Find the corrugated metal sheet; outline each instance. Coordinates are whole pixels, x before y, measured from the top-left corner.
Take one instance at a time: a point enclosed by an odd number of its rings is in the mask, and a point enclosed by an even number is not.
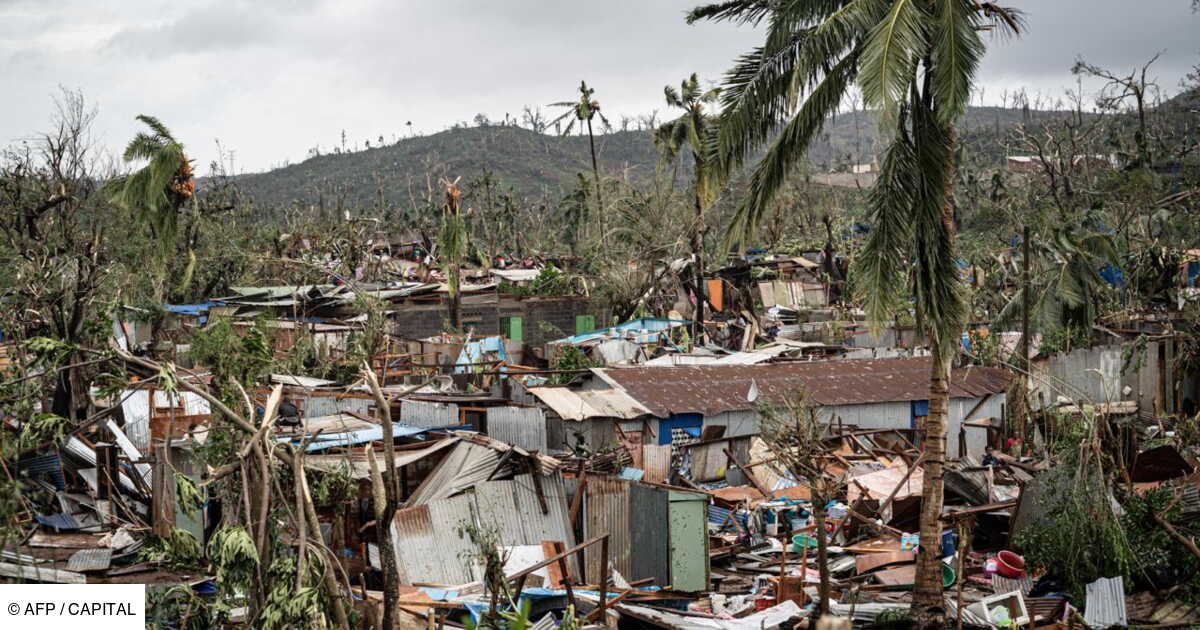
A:
[[[131,391],[127,390],[122,392],[123,400],[121,408],[124,419],[124,429],[130,440],[139,451],[150,452],[149,395],[149,390],[139,389]]]
[[[492,407],[487,409],[487,430],[489,437],[530,450],[545,451],[549,447],[545,414],[540,408],[508,406],[504,407]]]
[[[397,511],[392,530],[396,546],[396,555],[402,581],[454,585],[478,579],[478,570],[465,560],[472,546],[459,536],[457,530],[465,523],[472,523],[480,527],[495,527],[502,546],[540,545],[542,541],[562,541],[567,548],[576,543],[566,521],[569,507],[562,478],[556,473],[542,478],[541,482],[547,506],[547,514],[542,512],[533,480],[528,474],[518,476],[513,479],[478,483],[473,492]]]
[[[630,486],[630,511],[637,516],[636,526],[631,533],[632,545],[635,552],[631,558],[631,573],[625,574],[626,580],[638,580],[652,577],[656,586],[666,586],[670,584],[669,529],[668,491],[657,487],[640,484]]]
[[[19,469],[24,471],[28,475],[33,476],[43,474],[48,475],[57,489],[61,490],[65,489],[65,479],[63,473],[61,460],[57,452],[27,457],[20,460]]]
[[[669,444],[665,445],[647,444],[643,443],[642,450],[643,467],[645,471],[644,481],[655,483],[665,483],[670,475],[671,468],[672,448]]]
[[[632,571],[631,565],[630,490],[631,482],[608,477],[589,477],[587,482],[585,508],[585,539],[608,533],[609,565],[624,575],[630,575]],[[601,572],[601,548],[598,544],[589,547],[585,552],[587,583],[598,584]]]
[[[841,405],[928,399],[930,359],[926,357],[867,360],[817,361],[759,365],[702,365],[661,368],[619,368],[593,370],[602,378],[624,391],[659,418],[684,413],[716,414],[728,411],[752,409],[756,403],[749,400],[747,395],[753,383],[759,393],[759,399],[778,400],[804,388],[810,401],[822,405]],[[983,367],[970,367],[953,370],[950,391],[951,398],[975,397],[1005,391],[1011,377],[1005,369]]]
[[[374,403],[371,399],[356,397],[314,396],[299,399],[299,405],[305,417],[314,417],[336,415],[340,413],[352,411],[361,414],[368,414],[370,406]]]
[[[1089,627],[1099,629],[1107,628],[1116,625],[1123,626],[1127,624],[1126,606],[1123,582],[1123,578],[1118,576],[1114,578],[1101,578],[1087,585],[1086,589],[1085,620]]]
[[[477,572],[468,560],[471,545],[457,534],[461,524],[473,522],[473,499],[468,494],[415,507],[397,510],[392,527],[395,556],[401,582],[410,584],[415,582],[446,585],[464,584],[478,579]]]
[[[360,480],[368,479],[370,474],[370,464],[365,452],[355,450],[350,452],[334,455],[311,455],[304,458],[305,469],[335,472],[344,467],[348,468],[352,478]],[[415,462],[452,446],[457,442],[457,438],[450,438],[436,441],[428,447],[417,450],[402,450],[397,452],[395,458],[395,464],[398,468]],[[381,447],[372,451],[381,471],[386,470],[386,460]]]
[[[417,427],[451,427],[460,425],[458,408],[454,405],[420,401],[402,400],[401,405],[400,422],[406,425]]]
[[[68,570],[77,572],[98,571],[108,569],[111,564],[113,553],[113,549],[105,547],[106,548],[82,549],[74,553],[69,559],[67,567]]]
[[[426,504],[455,495],[484,481],[495,471],[502,454],[489,447],[467,441],[460,441],[411,495],[406,505],[413,506]]]
[[[544,404],[565,420],[582,420],[590,418],[615,418],[627,420],[650,414],[649,410],[621,390],[609,390],[581,391],[563,387],[532,387],[527,390],[538,400]]]

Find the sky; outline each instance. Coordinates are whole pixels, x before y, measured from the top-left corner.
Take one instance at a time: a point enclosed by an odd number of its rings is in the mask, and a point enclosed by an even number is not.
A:
[[[223,149],[235,172],[250,172],[301,161],[314,145],[324,152],[340,143],[343,130],[352,146],[409,134],[436,132],[484,112],[492,121],[519,115],[523,108],[576,98],[579,80],[586,80],[611,120],[666,110],[661,90],[694,72],[715,83],[737,55],[760,43],[762,33],[753,28],[711,23],[685,24],[684,14],[694,0],[608,0],[569,4],[553,0],[191,0],[187,2],[64,0],[0,0],[0,145],[18,141],[50,126],[54,96],[62,88],[80,91],[97,109],[96,138],[116,154],[137,129],[136,114],[152,114],[167,124],[197,160],[202,174]],[[1150,73],[1168,93],[1174,93],[1185,74],[1200,61],[1200,16],[1191,12],[1189,0],[1007,0],[1027,13],[1028,29],[1021,39],[993,42],[978,75],[982,103],[998,104],[1005,93],[1024,88],[1031,94],[1055,99],[1076,83],[1069,70],[1077,57],[1127,73],[1158,52],[1163,54]]]

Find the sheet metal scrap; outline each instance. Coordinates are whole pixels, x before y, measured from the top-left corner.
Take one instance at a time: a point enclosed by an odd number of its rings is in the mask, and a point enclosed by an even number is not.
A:
[[[67,569],[76,572],[101,571],[108,569],[110,567],[114,551],[110,548],[97,548],[95,549],[83,549],[76,552],[69,558]]]

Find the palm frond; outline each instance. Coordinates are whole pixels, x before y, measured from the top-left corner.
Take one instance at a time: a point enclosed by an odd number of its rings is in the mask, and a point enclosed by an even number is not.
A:
[[[874,27],[864,45],[862,65],[859,81],[865,103],[884,112],[885,120],[889,120],[899,104],[904,100],[915,71],[914,60],[925,52],[925,13],[915,0],[895,0],[888,15]]]
[[[140,121],[149,127],[155,134],[160,139],[167,143],[175,143],[177,142],[171,133],[161,121],[155,117],[150,115],[141,114],[136,116],[136,120]]]
[[[985,50],[978,29],[980,15],[975,11],[972,0],[938,0],[936,17],[937,25],[934,44],[934,60],[931,81],[931,85],[940,121],[945,125],[955,124],[965,111],[971,97],[971,88],[976,70]]]
[[[935,115],[914,98],[912,130],[916,151],[915,170],[909,175],[916,184],[912,217],[916,261],[912,288],[924,333],[930,336],[943,359],[955,351],[968,312],[954,250],[952,214],[947,206],[952,200],[948,175],[953,173],[952,142],[947,130],[940,124]]]
[[[729,244],[740,246],[753,236],[762,217],[789,174],[795,166],[804,160],[807,149],[828,119],[836,110],[853,79],[857,66],[857,55],[851,54],[835,65],[811,93],[797,112],[783,128],[763,158],[756,167],[751,179],[749,194],[735,214],[728,233]]]
[[[863,250],[855,259],[853,276],[860,280],[856,285],[869,321],[875,326],[892,319],[912,260],[906,255],[912,244],[911,214],[916,192],[912,176],[916,161],[913,144],[902,134],[896,133],[882,160],[880,175],[870,193],[869,202],[871,228]]]
[[[685,19],[689,25],[701,20],[722,21],[731,21],[741,24],[747,24],[756,25],[770,13],[777,3],[771,0],[730,0],[728,1],[698,6],[688,12]]]

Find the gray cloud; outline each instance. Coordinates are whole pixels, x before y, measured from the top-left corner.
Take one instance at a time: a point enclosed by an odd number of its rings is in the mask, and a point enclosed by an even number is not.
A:
[[[301,160],[309,147],[335,145],[343,128],[354,142],[405,133],[408,120],[421,132],[434,132],[482,112],[495,119],[573,96],[580,79],[586,79],[612,118],[665,109],[661,88],[695,71],[708,81],[718,80],[735,56],[758,44],[762,33],[725,24],[685,25],[683,17],[693,0],[616,0],[600,3],[564,3],[533,0],[408,2],[308,0],[302,3],[209,0],[185,5],[148,0],[126,0],[122,2],[0,0],[0,58],[11,97],[0,101],[0,144],[30,134],[48,123],[51,96],[59,84],[80,89],[100,107],[99,136],[115,150],[135,131],[134,115],[148,112],[166,121],[203,164],[216,157],[215,138],[236,151],[238,169],[263,169],[287,159]],[[1191,14],[1187,0],[1009,0],[1027,11],[1030,29],[1021,39],[993,44],[980,73],[984,101],[997,102],[1002,90],[1021,87],[1052,96],[1075,84],[1068,70],[1077,55],[1101,65],[1127,69],[1166,49],[1154,72],[1165,89],[1172,89],[1200,55],[1200,17]]]

